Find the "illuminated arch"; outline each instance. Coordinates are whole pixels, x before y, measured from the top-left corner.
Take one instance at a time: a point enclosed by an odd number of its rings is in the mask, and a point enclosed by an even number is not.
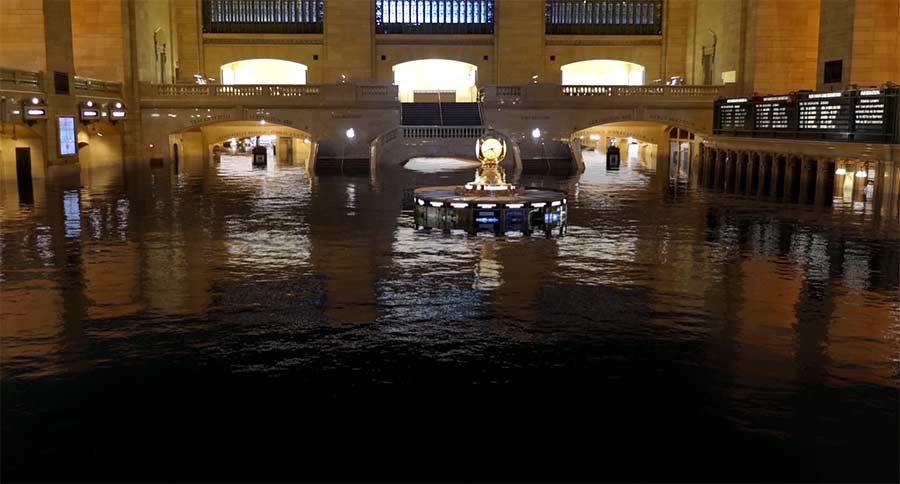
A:
[[[228,63],[221,66],[221,84],[275,84],[302,85],[307,83],[307,66],[300,63],[276,59],[247,59]]]
[[[626,61],[603,59],[594,59],[566,64],[561,67],[563,85],[643,85],[645,81],[645,69],[642,65]]]
[[[475,102],[477,96],[476,87],[477,66],[464,62],[445,59],[424,59],[400,63],[393,66],[394,78],[394,84],[398,85],[401,102],[412,102],[417,99],[422,100],[430,100],[438,94],[442,94],[446,97],[459,102]]]

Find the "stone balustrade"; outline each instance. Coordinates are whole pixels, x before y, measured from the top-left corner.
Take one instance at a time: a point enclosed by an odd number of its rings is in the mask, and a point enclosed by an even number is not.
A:
[[[118,82],[109,81],[79,76],[74,76],[73,81],[73,86],[76,94],[86,96],[95,95],[99,95],[107,97],[115,97],[120,98],[122,95],[122,84]]]
[[[236,98],[245,98],[249,101],[266,104],[267,100],[276,101],[281,105],[292,106],[312,106],[329,105],[352,106],[358,103],[398,103],[398,88],[393,85],[369,85],[347,84],[313,85],[236,85],[158,84],[142,83],[141,88],[141,96],[143,104],[153,106],[171,101],[204,104],[235,103]]]
[[[40,72],[28,71],[0,67],[0,89],[16,91],[20,91],[39,92],[43,91],[42,80],[42,75]]]
[[[704,103],[710,103],[721,95],[721,88],[717,86],[608,86],[539,84],[535,83],[515,86],[491,85],[482,87],[480,91],[483,101],[488,104],[561,105],[605,104],[616,103],[633,103],[641,98],[650,98],[657,102],[665,102],[669,100],[679,102],[692,101]]]

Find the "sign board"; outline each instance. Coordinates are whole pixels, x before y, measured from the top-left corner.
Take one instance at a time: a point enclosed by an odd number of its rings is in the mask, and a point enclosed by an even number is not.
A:
[[[59,154],[62,156],[70,156],[76,154],[77,141],[75,127],[75,118],[68,116],[62,116],[58,118],[59,144]]]
[[[799,129],[839,131],[844,132],[850,130],[850,97],[844,97],[839,91],[832,93],[817,93],[809,94],[807,99],[799,101],[799,110],[798,125]]]

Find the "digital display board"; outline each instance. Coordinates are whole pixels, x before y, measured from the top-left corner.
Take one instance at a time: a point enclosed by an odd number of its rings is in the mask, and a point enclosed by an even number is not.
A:
[[[75,117],[58,117],[59,139],[59,152],[61,156],[76,155],[76,146],[77,146],[75,126]]]
[[[809,94],[807,99],[799,102],[799,110],[798,127],[802,130],[807,129],[841,131],[850,131],[850,98],[844,97],[840,91],[832,93],[817,93]]]
[[[496,232],[500,221],[500,213],[496,210],[478,210],[475,215],[474,219],[476,232]]]
[[[747,99],[741,98],[739,99],[730,99],[719,105],[719,122],[722,130],[740,130],[751,129],[749,120],[750,110],[747,103]]]
[[[789,96],[773,96],[764,98],[763,101],[754,105],[754,127],[759,130],[780,129],[789,129]]]
[[[854,125],[856,131],[872,131],[881,132],[884,128],[886,117],[886,100],[881,90],[862,90],[858,98],[855,99],[854,112]]]
[[[714,104],[714,134],[743,136],[808,139],[837,139],[845,141],[897,143],[900,139],[900,118],[897,111],[900,87],[875,87],[835,92],[814,92],[804,91],[783,95],[757,96],[750,98],[718,99]]]
[[[505,213],[506,219],[505,227],[508,232],[525,232],[525,211],[522,209],[507,209]]]

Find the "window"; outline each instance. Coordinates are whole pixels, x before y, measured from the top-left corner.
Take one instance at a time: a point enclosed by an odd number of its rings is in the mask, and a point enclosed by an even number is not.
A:
[[[842,82],[842,60],[834,60],[832,61],[826,61],[824,65],[824,83],[838,83]]]
[[[661,14],[662,0],[546,0],[546,34],[615,35],[661,35],[662,31]]]
[[[324,0],[202,0],[204,33],[319,33],[323,32]]]
[[[493,34],[493,0],[375,0],[376,32],[381,34]]]

